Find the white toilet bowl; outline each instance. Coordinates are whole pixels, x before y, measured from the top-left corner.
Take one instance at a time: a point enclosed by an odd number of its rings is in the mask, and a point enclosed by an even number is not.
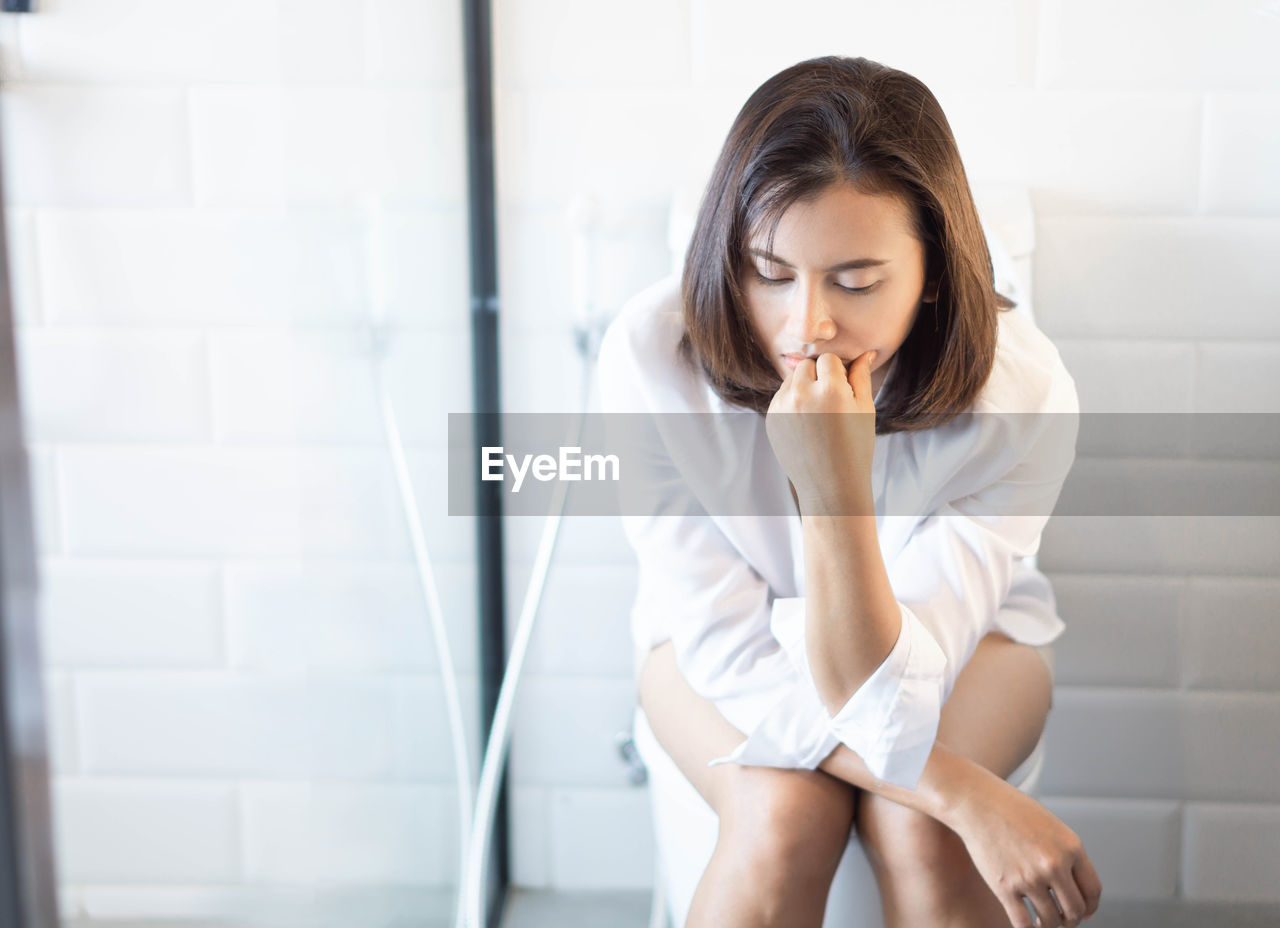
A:
[[[633,738],[637,751],[647,768],[658,858],[658,878],[662,880],[670,926],[683,928],[696,887],[712,855],[718,832],[718,817],[658,743],[640,706],[635,707]],[[884,928],[878,886],[857,834],[851,833],[828,897],[823,928]],[[1037,789],[1043,764],[1045,735],[1024,763],[1008,777],[1008,783],[1031,795]]]

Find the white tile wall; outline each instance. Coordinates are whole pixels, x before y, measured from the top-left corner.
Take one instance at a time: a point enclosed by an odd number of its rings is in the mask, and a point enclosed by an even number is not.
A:
[[[82,914],[109,917],[339,916],[314,896],[317,880],[382,910],[424,911],[421,881],[456,882],[457,807],[438,648],[430,635],[363,348],[370,310],[392,324],[387,376],[444,605],[472,752],[476,751],[474,520],[447,513],[444,410],[470,408],[460,4],[406,0],[163,3],[158,0],[46,0],[35,15],[0,17],[6,227],[41,571],[63,900]],[[1271,270],[1280,242],[1277,32],[1280,22],[1261,2],[990,0],[961,8],[938,2],[768,5],[686,0],[637,5],[496,0],[494,21],[504,400],[511,409],[570,411],[577,402],[566,210],[574,194],[594,192],[601,206],[595,303],[606,313],[668,269],[666,209],[677,187],[696,197],[736,110],[762,79],[805,56],[861,53],[920,75],[943,101],[972,181],[1027,186],[1036,210],[1033,306],[1075,377],[1085,412],[1276,412],[1280,289]],[[1280,900],[1276,612],[1280,530],[1274,518],[1055,518],[1040,550],[1065,619],[1044,801],[1084,837],[1111,897]],[[565,520],[517,704],[511,771],[515,881],[528,887],[647,887],[653,865],[645,790],[629,786],[614,740],[634,706],[627,623],[635,583],[631,551],[615,520]],[[513,632],[542,522],[509,518],[507,607]]]

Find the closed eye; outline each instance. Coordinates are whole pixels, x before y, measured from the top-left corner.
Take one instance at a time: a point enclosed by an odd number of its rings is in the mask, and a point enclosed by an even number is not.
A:
[[[792,278],[772,278],[764,276],[757,269],[754,273],[758,280],[767,285],[776,285],[790,282]],[[874,284],[858,288],[851,288],[836,284],[839,289],[849,293],[863,293],[871,290]]]

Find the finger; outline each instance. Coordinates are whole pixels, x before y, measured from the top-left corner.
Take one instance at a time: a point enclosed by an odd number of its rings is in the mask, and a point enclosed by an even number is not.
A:
[[[871,368],[877,354],[875,349],[864,353],[854,360],[848,372],[848,380],[856,398],[870,400],[872,396],[871,385]]]
[[[1036,914],[1036,928],[1061,928],[1061,916],[1057,907],[1050,895],[1047,887],[1038,887],[1029,891],[1025,896]]]
[[[1072,877],[1068,876],[1053,883],[1052,890],[1059,908],[1063,914],[1064,922],[1068,928],[1074,928],[1086,915],[1086,906],[1083,898]]]
[[[1075,865],[1072,872],[1084,898],[1086,909],[1086,917],[1092,916],[1098,908],[1102,887],[1100,879],[1090,859],[1086,853]]]
[[[838,355],[832,352],[825,352],[820,354],[816,362],[816,374],[818,380],[833,378],[843,380],[845,376],[845,369],[842,361]]]
[[[1010,924],[1015,928],[1029,928],[1033,923],[1034,916],[1029,918],[1028,909],[1022,896],[1012,897],[1014,901],[1010,902],[1009,897],[1001,895],[1000,901],[1004,908]]]

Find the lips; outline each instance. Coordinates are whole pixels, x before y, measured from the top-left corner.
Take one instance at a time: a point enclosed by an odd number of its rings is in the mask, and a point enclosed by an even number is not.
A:
[[[818,361],[818,355],[783,355],[782,360],[788,361],[788,364],[799,364],[807,358],[811,361]],[[848,365],[852,358],[843,357],[840,360],[841,364]],[[829,352],[822,352],[824,356]]]
[[[789,369],[794,369],[802,360],[809,359],[816,360],[819,355],[784,354],[783,358]],[[841,362],[846,368],[851,364],[851,360],[847,359],[841,358]]]

